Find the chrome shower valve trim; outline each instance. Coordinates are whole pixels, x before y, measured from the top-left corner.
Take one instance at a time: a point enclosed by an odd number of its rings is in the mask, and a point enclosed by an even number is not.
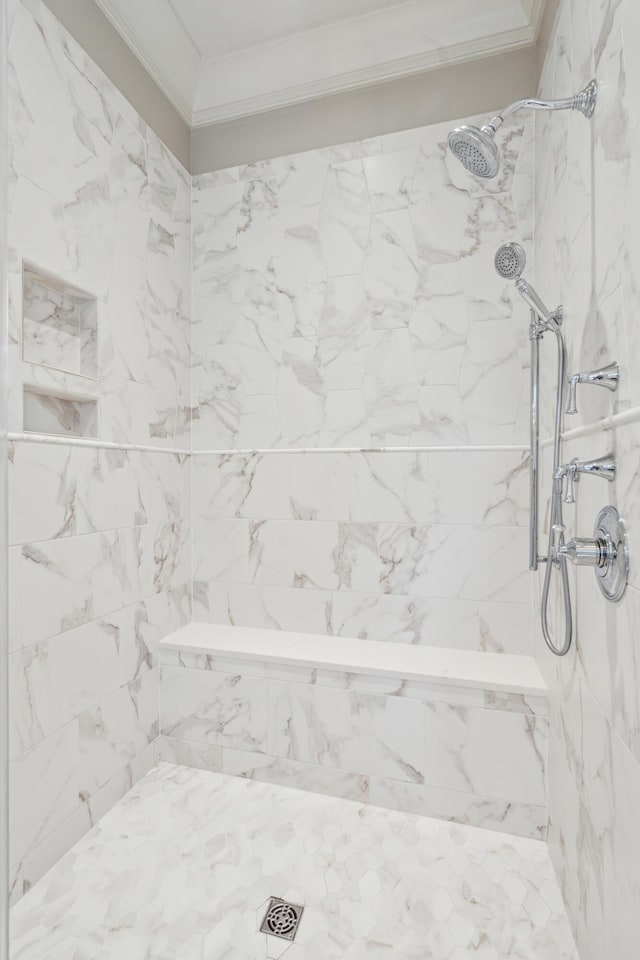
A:
[[[569,393],[566,414],[572,415],[577,413],[576,399],[577,385],[585,383],[604,387],[612,392],[618,391],[620,379],[620,366],[616,361],[606,366],[589,371],[576,373],[569,380]]]
[[[579,482],[581,475],[587,475],[598,476],[610,482],[614,481],[617,471],[617,462],[612,452],[602,457],[588,461],[580,461],[577,457],[560,467],[555,475],[555,479],[561,481],[566,477],[567,484],[564,502],[568,504],[575,504],[575,483]]]
[[[575,110],[590,120],[593,115],[597,99],[598,85],[596,80],[592,80],[582,91],[568,98],[549,100],[533,98],[516,101],[480,128],[473,125],[462,125],[449,133],[448,142],[451,151],[469,172],[481,178],[494,178],[500,170],[500,154],[495,141],[495,135],[507,117],[521,109],[562,110]]]
[[[629,556],[627,539],[624,523],[614,507],[608,506],[599,512],[595,523],[593,539],[575,538],[560,547],[559,554],[576,565],[593,567],[600,590],[607,599],[613,602],[619,601],[624,594],[628,580],[629,568]]]

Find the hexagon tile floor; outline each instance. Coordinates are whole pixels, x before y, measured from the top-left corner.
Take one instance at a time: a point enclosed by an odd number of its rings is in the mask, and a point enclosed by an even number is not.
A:
[[[15,906],[12,919],[12,960],[277,960],[361,960],[578,960],[549,857],[544,843],[188,768],[162,764],[150,773]],[[257,932],[271,894],[306,906],[294,944]]]

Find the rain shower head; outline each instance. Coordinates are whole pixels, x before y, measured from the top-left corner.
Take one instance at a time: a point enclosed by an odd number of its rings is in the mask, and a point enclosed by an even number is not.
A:
[[[472,125],[463,125],[450,132],[448,136],[448,143],[452,152],[469,172],[481,178],[494,178],[498,173],[500,166],[500,158],[498,149],[494,139],[494,132],[490,127],[486,126],[481,129]]]
[[[502,278],[515,280],[521,276],[526,265],[526,255],[524,250],[521,245],[515,242],[509,242],[500,246],[496,252],[494,260],[495,268],[497,272]]]
[[[448,143],[452,152],[469,172],[478,177],[492,179],[498,174],[500,167],[500,155],[494,136],[508,116],[523,108],[551,110],[560,110],[571,109],[579,112],[588,119],[592,117],[595,107],[598,89],[597,80],[592,80],[581,92],[569,98],[554,100],[528,99],[516,101],[480,128],[470,125],[463,125],[451,131],[448,137]]]

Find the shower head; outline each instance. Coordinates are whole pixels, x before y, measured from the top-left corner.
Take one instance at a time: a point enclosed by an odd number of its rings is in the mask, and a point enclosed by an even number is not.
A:
[[[495,268],[497,272],[502,278],[515,280],[521,276],[526,265],[526,255],[524,250],[521,245],[515,242],[509,242],[500,246],[496,252],[494,260]]]
[[[593,80],[581,91],[572,97],[554,100],[528,99],[516,101],[480,128],[470,125],[461,126],[451,131],[448,137],[448,143],[452,152],[469,172],[478,177],[492,179],[498,174],[500,167],[500,155],[494,136],[508,116],[523,108],[551,110],[560,110],[571,109],[590,119],[594,112],[598,89],[597,81]]]
[[[494,139],[494,132],[491,127],[486,126],[481,129],[472,125],[463,125],[450,132],[448,136],[448,142],[450,150],[470,173],[482,178],[494,178],[498,173],[500,166],[500,158],[498,149]]]
[[[495,269],[499,276],[508,280],[514,280],[519,293],[541,322],[548,328],[557,330],[559,313],[549,311],[534,289],[522,275],[526,264],[526,255],[522,246],[516,242],[509,242],[500,246],[496,252],[494,259]]]

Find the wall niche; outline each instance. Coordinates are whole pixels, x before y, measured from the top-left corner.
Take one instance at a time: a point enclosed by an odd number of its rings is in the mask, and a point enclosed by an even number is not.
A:
[[[93,398],[62,394],[40,389],[36,387],[25,385],[23,391],[23,423],[25,432],[69,437],[98,439],[98,401]]]
[[[84,291],[26,262],[23,267],[23,360],[66,373],[94,380],[99,378],[98,347],[98,304],[96,298]]]

